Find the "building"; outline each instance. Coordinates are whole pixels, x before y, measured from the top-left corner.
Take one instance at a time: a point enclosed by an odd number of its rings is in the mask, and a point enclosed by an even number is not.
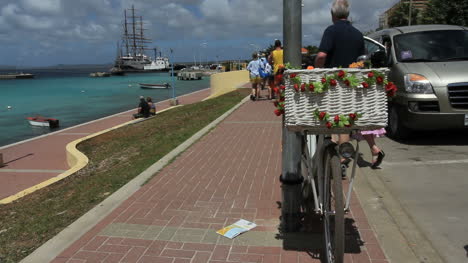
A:
[[[411,2],[413,7],[421,11],[423,11],[426,7],[429,1],[430,0],[401,0],[396,3],[382,14],[379,17],[379,29],[389,28],[388,27],[388,19],[391,13],[397,8],[400,3],[409,3]]]

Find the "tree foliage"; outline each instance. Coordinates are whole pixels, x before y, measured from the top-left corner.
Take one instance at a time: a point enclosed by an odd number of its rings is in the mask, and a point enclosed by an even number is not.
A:
[[[448,24],[453,25],[468,26],[468,0],[429,0],[427,7],[423,13],[421,17],[421,23],[426,24]]]
[[[396,9],[392,11],[389,15],[388,19],[388,23],[389,27],[393,27],[408,26],[409,18],[409,3],[405,3],[401,2],[397,5]],[[411,14],[411,25],[415,25],[419,23],[418,22],[419,10],[414,7],[414,4],[411,9],[412,9]]]
[[[306,49],[307,49],[308,52],[307,53],[308,56],[318,53],[318,47],[316,46],[309,45],[304,47]]]

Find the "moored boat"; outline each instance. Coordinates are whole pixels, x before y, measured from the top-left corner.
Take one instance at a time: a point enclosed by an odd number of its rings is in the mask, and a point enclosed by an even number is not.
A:
[[[134,6],[130,10],[125,9],[124,12],[122,43],[117,45],[117,56],[112,71],[119,70],[128,73],[136,73],[151,72],[168,71],[170,67],[169,59],[159,52],[159,57],[156,48],[154,48],[154,59],[144,53],[148,50],[152,50],[148,46],[152,41],[144,35],[145,28],[142,16],[136,16]],[[129,15],[127,15],[127,11],[131,11]]]
[[[57,128],[59,125],[59,120],[54,118],[48,118],[41,116],[37,116],[33,117],[28,117],[26,118],[32,126],[39,126],[44,127]]]
[[[157,84],[151,84],[143,83],[139,83],[140,87],[140,88],[145,89],[167,89],[171,86],[170,85],[169,83]]]
[[[8,74],[0,74],[0,79],[31,79],[35,77],[35,75],[30,73],[10,73]]]
[[[110,77],[111,75],[110,73],[106,72],[96,72],[94,73],[90,73],[90,77]]]

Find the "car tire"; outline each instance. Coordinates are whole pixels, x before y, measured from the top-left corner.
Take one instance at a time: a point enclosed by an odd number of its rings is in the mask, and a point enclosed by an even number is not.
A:
[[[409,138],[411,134],[411,130],[405,126],[404,125],[401,120],[399,116],[397,106],[390,106],[389,111],[389,120],[387,130],[388,135],[392,138],[397,139],[405,139]]]

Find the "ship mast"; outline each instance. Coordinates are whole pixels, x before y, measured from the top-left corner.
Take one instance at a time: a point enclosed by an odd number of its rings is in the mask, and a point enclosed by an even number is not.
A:
[[[133,46],[133,56],[136,57],[137,46],[136,45],[136,32],[135,25],[136,27],[135,18],[134,7],[132,4],[132,28]]]
[[[125,19],[124,24],[124,32],[123,39],[126,50],[126,56],[133,56],[133,58],[142,57],[146,50],[152,50],[147,48],[146,44],[151,43],[151,39],[145,38],[144,33],[145,28],[144,27],[143,16],[135,16],[135,9],[133,5],[130,9],[124,9],[124,16]],[[132,12],[127,16],[127,11]]]

